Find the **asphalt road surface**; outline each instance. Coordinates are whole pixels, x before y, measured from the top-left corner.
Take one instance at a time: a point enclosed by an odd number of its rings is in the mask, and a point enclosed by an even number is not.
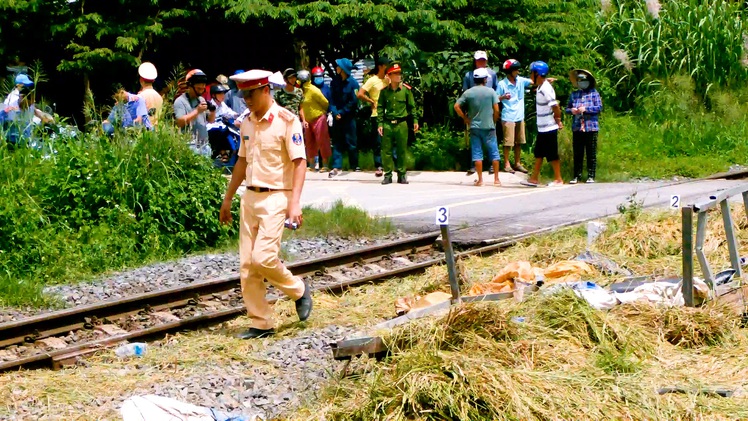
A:
[[[432,231],[438,229],[435,222],[437,208],[445,206],[449,208],[449,224],[455,229],[454,242],[464,245],[493,242],[520,234],[561,226],[576,221],[595,219],[617,214],[619,205],[629,203],[632,199],[648,207],[668,208],[673,195],[679,196],[682,205],[705,199],[721,190],[748,182],[744,180],[688,180],[633,183],[606,183],[567,185],[556,187],[525,187],[518,184],[526,175],[500,173],[502,187],[493,186],[493,177],[484,172],[484,187],[472,186],[476,176],[466,176],[464,172],[410,172],[408,185],[393,184],[382,186],[381,179],[368,172],[347,173],[329,180],[326,174],[308,172],[302,198],[302,205],[325,207],[340,199],[347,205],[359,206],[373,215],[390,217],[398,226],[408,231]]]

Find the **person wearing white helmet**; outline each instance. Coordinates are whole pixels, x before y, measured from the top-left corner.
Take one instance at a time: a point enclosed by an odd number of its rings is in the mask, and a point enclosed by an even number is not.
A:
[[[488,55],[486,51],[479,50],[474,53],[474,69],[465,73],[463,80],[462,91],[464,92],[475,86],[475,80],[473,72],[477,69],[486,69],[488,76],[485,85],[495,90],[498,88],[498,79],[495,71],[488,67]],[[469,176],[475,173],[475,166],[468,170],[466,175]],[[493,165],[489,165],[489,174],[493,174]],[[466,130],[466,137],[469,137],[469,133]]]
[[[140,79],[140,83],[141,89],[138,95],[145,103],[149,116],[150,121],[153,126],[157,125],[161,112],[163,104],[163,97],[153,88],[153,84],[158,75],[156,67],[151,62],[144,62],[139,67],[138,72]]]
[[[498,95],[495,90],[487,86],[488,72],[483,67],[473,71],[473,76],[476,80],[475,86],[464,92],[454,105],[454,110],[464,121],[470,132],[470,139],[471,156],[474,163],[478,177],[473,185],[478,186],[483,186],[482,169],[484,156],[483,149],[487,151],[493,167],[494,185],[501,186],[498,169],[500,158],[500,153],[498,148],[496,130],[496,122],[499,117]]]

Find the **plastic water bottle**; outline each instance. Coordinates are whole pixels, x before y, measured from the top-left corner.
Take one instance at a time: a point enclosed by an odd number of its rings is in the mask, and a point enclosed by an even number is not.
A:
[[[131,356],[142,356],[145,354],[147,347],[147,343],[129,343],[121,346],[116,349],[115,353],[118,357],[123,358]]]

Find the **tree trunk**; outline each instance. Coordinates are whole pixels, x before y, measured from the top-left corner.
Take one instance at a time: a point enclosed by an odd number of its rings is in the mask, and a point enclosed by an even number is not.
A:
[[[308,49],[305,41],[301,40],[297,40],[294,45],[294,49],[295,53],[297,69],[310,69],[310,58],[308,53]]]

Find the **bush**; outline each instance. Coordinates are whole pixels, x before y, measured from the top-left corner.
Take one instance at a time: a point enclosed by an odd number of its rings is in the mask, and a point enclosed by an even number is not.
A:
[[[89,136],[54,146],[58,153],[46,159],[38,152],[28,149],[9,150],[0,146],[0,176],[9,182],[0,186],[0,304],[9,305],[26,303],[43,304],[41,289],[45,284],[70,281],[113,269],[219,246],[233,234],[234,229],[221,227],[218,222],[218,213],[227,182],[207,159],[194,154],[176,133],[166,130],[110,139]]]
[[[446,126],[427,127],[423,128],[417,136],[414,144],[409,148],[413,156],[415,168],[421,170],[453,170],[463,168],[470,165],[470,159],[464,133],[450,128]]]

